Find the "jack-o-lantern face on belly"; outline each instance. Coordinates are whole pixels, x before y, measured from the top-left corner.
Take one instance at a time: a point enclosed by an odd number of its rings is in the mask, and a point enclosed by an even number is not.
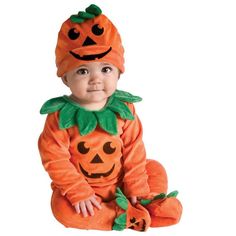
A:
[[[110,140],[102,139],[88,139],[84,138],[77,143],[77,155],[73,157],[73,162],[76,166],[79,172],[84,175],[86,179],[90,182],[96,182],[98,179],[101,180],[101,178],[107,179],[111,179],[117,177],[121,170],[121,144],[119,140],[114,138],[110,137]]]

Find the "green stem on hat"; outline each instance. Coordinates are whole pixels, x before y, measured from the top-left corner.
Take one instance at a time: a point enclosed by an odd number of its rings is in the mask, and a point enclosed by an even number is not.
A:
[[[74,23],[78,23],[78,24],[82,23],[87,20],[90,19],[96,18],[95,17],[100,15],[102,12],[102,11],[99,7],[94,4],[92,4],[88,7],[87,7],[85,11],[79,11],[77,15],[72,15],[70,16],[70,20]]]
[[[87,12],[93,14],[97,16],[101,14],[102,14],[102,10],[96,5],[94,4],[92,4],[84,10]]]

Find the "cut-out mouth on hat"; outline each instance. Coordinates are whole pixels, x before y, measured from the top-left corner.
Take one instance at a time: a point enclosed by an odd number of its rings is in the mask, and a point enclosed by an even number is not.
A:
[[[88,61],[102,58],[109,53],[112,49],[112,48],[111,46],[108,50],[102,53],[98,54],[87,55],[81,56],[80,55],[75,53],[72,51],[70,51],[70,54],[74,56],[76,59],[81,60]]]

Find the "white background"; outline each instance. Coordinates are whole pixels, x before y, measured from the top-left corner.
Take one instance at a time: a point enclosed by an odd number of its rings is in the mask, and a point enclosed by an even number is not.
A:
[[[144,140],[149,158],[159,160],[166,168],[169,178],[169,191],[177,189],[184,208],[182,220],[178,225],[164,228],[149,229],[146,235],[192,235],[236,235],[236,192],[235,188],[236,172],[236,113],[235,109],[236,97],[236,13],[235,1],[201,0],[167,0],[163,1],[145,0],[141,1],[107,0],[81,1],[77,0],[55,1],[32,1],[28,0],[14,1],[9,0],[0,2],[0,40],[1,80],[0,84],[1,108],[1,119],[0,210],[0,235],[23,235],[28,236],[55,235],[60,236],[89,235],[90,231],[67,229],[58,223],[51,214],[50,203],[51,190],[49,177],[42,167],[37,147],[37,140],[44,124],[45,117],[39,114],[40,107],[47,99],[65,94],[70,94],[68,90],[56,76],[56,72],[54,51],[58,32],[62,22],[72,14],[85,9],[91,2],[99,5],[103,11],[114,23],[121,33],[126,53],[126,73],[121,77],[119,88],[143,97],[143,101],[136,106],[144,128]],[[95,231],[96,235],[122,235],[118,232],[107,232]],[[139,233],[126,229],[125,234],[134,235]]]

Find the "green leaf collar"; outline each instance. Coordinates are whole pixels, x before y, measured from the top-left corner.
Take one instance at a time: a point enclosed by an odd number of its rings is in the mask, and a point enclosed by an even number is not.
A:
[[[137,102],[143,100],[139,97],[124,91],[116,90],[114,94],[109,98],[107,103],[105,107],[100,110],[96,111],[87,110],[71,99],[67,96],[53,98],[44,103],[40,111],[41,114],[49,114],[54,112],[59,111],[59,129],[65,129],[69,128],[73,126],[77,126],[81,135],[83,136],[88,134],[94,131],[97,125],[107,132],[113,135],[118,134],[117,125],[117,113],[123,120],[134,120],[134,117],[128,106],[124,103],[127,102],[132,103]]]

